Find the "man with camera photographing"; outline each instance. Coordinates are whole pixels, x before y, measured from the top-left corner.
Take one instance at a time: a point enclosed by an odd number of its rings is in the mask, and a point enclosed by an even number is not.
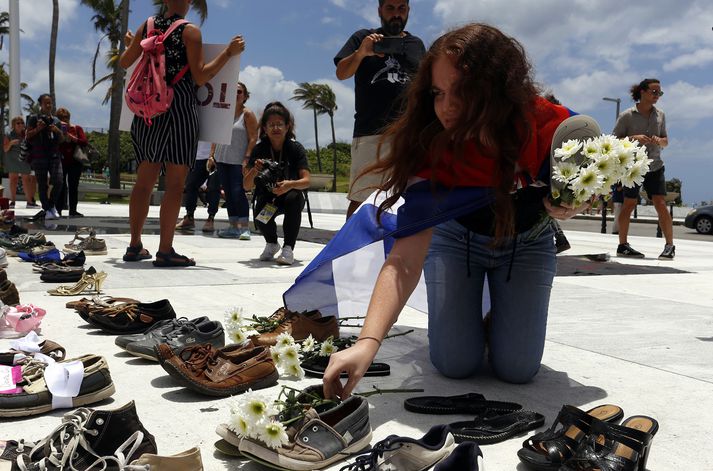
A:
[[[59,219],[57,207],[63,184],[63,177],[62,162],[58,146],[65,139],[66,129],[62,129],[62,123],[57,117],[53,116],[53,100],[51,95],[43,94],[37,99],[40,106],[40,114],[28,116],[27,123],[26,139],[32,146],[29,155],[29,162],[36,178],[42,209],[34,218]],[[51,194],[48,192],[50,182],[52,186]]]
[[[348,197],[350,201],[347,217],[382,183],[382,176],[373,173],[362,175],[363,169],[376,161],[378,152],[382,156],[388,154],[388,142],[381,143],[380,151],[378,148],[384,128],[397,117],[401,110],[401,97],[425,52],[423,41],[405,30],[410,9],[408,0],[379,0],[378,14],[381,20],[381,27],[377,29],[360,29],[353,34],[334,58],[337,78],[344,80],[354,76],[355,86],[355,121],[351,151],[350,188]]]

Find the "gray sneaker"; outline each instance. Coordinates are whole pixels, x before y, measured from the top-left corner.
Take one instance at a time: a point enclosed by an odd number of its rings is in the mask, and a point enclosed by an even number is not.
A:
[[[208,317],[205,316],[191,320],[185,317],[170,319],[166,319],[151,326],[145,333],[121,335],[117,336],[115,340],[115,345],[125,350],[129,343],[144,341],[149,339],[158,338],[177,330],[186,323],[190,322],[197,324],[209,321]]]
[[[417,440],[407,437],[392,435],[372,446],[370,450],[357,458],[352,464],[342,467],[339,471],[384,470],[388,469],[420,471],[427,470],[447,457],[456,447],[455,439],[449,430],[447,425],[435,425],[421,439]]]
[[[293,424],[288,432],[289,443],[277,449],[269,448],[262,442],[249,438],[244,438],[240,441],[239,450],[247,458],[270,467],[300,471],[306,471],[322,469],[368,446],[372,436],[368,412],[368,404],[365,398],[353,395],[334,407],[319,413],[313,408],[308,409],[303,419]]]
[[[158,335],[148,339],[136,342],[129,343],[126,347],[126,351],[136,356],[155,361],[159,361],[154,347],[160,344],[166,344],[175,352],[192,345],[208,343],[219,349],[225,345],[225,340],[224,329],[220,322],[208,320],[200,323],[187,322],[176,330],[163,335]]]
[[[666,244],[663,251],[659,256],[658,259],[661,260],[673,260],[675,256],[675,246],[670,244]]]

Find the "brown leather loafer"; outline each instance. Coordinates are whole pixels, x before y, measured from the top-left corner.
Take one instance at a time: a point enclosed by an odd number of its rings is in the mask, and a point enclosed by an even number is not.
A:
[[[272,360],[269,349],[265,347],[244,347],[235,345],[228,348],[226,352],[219,350],[211,350],[204,346],[192,347],[183,350],[180,355],[175,355],[168,345],[162,344],[156,347],[159,360],[161,364],[168,373],[182,384],[192,390],[205,395],[223,397],[239,394],[251,389],[256,390],[276,385],[279,374]]]
[[[273,331],[250,337],[254,344],[258,346],[272,346],[276,345],[278,336],[283,333],[288,333],[297,341],[305,340],[310,334],[316,341],[323,341],[331,336],[335,338],[339,337],[339,331],[338,322],[335,316],[321,317],[310,317],[302,313],[289,312],[284,321],[277,326]]]

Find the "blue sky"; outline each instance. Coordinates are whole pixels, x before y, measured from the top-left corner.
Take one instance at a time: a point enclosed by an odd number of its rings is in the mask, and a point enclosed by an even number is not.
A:
[[[622,98],[622,110],[633,104],[627,94],[628,87],[646,77],[660,78],[665,93],[658,105],[666,112],[670,145],[663,153],[667,178],[676,177],[683,181],[683,200],[690,204],[713,198],[713,93],[713,10],[702,0],[623,2],[616,0],[540,0],[411,0],[411,14],[407,29],[421,38],[427,46],[444,31],[471,21],[483,21],[497,26],[522,41],[534,66],[537,80],[571,109],[594,116],[605,131],[612,131],[616,104],[603,101],[602,97]],[[311,114],[300,110],[297,103],[288,101],[293,89],[302,81],[329,83],[336,93],[339,109],[335,117],[338,140],[350,141],[354,102],[352,81],[338,82],[331,59],[354,30],[378,25],[377,0],[209,0],[209,17],[202,26],[205,43],[224,43],[235,34],[243,34],[248,46],[241,60],[241,77],[253,95],[247,104],[257,111],[274,98],[285,101],[297,115],[298,137],[307,147],[315,146]],[[59,45],[56,68],[58,104],[72,110],[73,121],[88,127],[108,127],[108,106],[101,106],[104,88],[89,94],[91,60],[99,37],[91,22],[91,11],[77,0],[60,0]],[[21,0],[22,81],[28,83],[28,93],[35,97],[48,89],[47,66],[52,0]],[[152,11],[151,0],[133,0],[130,27],[134,30]],[[320,142],[326,145],[330,130],[327,118],[320,119]],[[8,0],[0,0],[0,10],[8,10]],[[0,61],[7,62],[7,50],[0,51]]]

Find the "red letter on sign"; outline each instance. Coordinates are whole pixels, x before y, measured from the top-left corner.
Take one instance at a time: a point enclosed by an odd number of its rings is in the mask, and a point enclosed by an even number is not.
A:
[[[209,104],[213,101],[213,95],[214,97],[213,89],[212,85],[210,83],[206,83],[201,87],[198,88],[196,92],[197,100],[199,105],[201,106],[205,106]],[[204,101],[199,98],[199,93],[198,93],[204,86],[208,92],[206,97]]]
[[[217,108],[225,109],[229,109],[230,108],[230,104],[226,102],[225,103],[227,91],[227,83],[221,83],[220,98],[218,102],[213,103],[213,106]]]

